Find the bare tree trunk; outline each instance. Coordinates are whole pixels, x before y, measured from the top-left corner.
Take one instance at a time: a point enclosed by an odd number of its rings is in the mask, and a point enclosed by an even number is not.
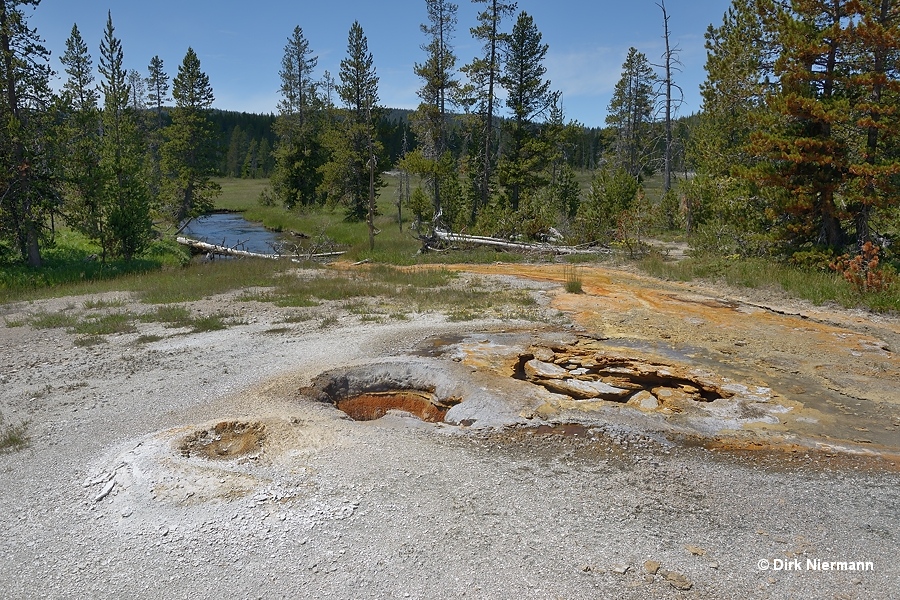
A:
[[[369,165],[369,189],[368,208],[367,221],[369,241],[370,250],[374,250],[375,240],[374,215],[375,211],[374,177],[376,157],[375,157],[372,142],[371,130],[369,133],[369,150],[370,154]]]
[[[672,51],[670,46],[669,17],[663,0],[657,4],[662,10],[664,25],[664,32],[665,50],[664,59],[665,79],[664,83],[665,87],[665,138],[664,161],[664,192],[668,193],[671,188],[672,146]]]

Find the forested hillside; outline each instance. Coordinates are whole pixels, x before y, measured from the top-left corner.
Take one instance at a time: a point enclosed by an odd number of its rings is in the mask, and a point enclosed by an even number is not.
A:
[[[25,8],[39,7],[39,0],[0,1],[0,73],[3,87],[0,192],[0,237],[3,253],[37,267],[57,228],[73,228],[100,246],[102,258],[140,256],[154,235],[154,223],[175,222],[210,209],[218,191],[214,176],[271,179],[273,200],[288,210],[341,206],[347,220],[373,223],[385,171],[398,172],[415,186],[401,189],[401,201],[422,224],[501,237],[562,238],[573,244],[617,245],[642,253],[647,235],[683,235],[697,253],[787,259],[803,267],[837,269],[859,279],[878,269],[880,282],[893,282],[891,241],[900,231],[897,197],[900,174],[900,7],[891,0],[809,2],[764,0],[735,0],[725,16],[710,15],[702,112],[679,116],[679,47],[671,42],[669,15],[662,1],[656,25],[666,51],[657,57],[631,47],[606,110],[606,128],[588,128],[565,117],[563,98],[547,75],[547,47],[534,17],[511,2],[475,0],[464,9],[477,11],[477,25],[464,33],[456,31],[459,6],[446,0],[423,0],[423,24],[412,45],[425,51],[413,68],[420,84],[416,111],[395,110],[381,104],[376,60],[360,23],[349,24],[346,54],[337,73],[317,72],[318,58],[298,23],[286,37],[281,63],[267,66],[281,76],[280,99],[273,115],[254,115],[213,109],[214,89],[191,48],[174,71],[155,56],[143,74],[127,68],[110,13],[102,40],[92,48],[73,25],[63,56],[51,61],[38,33],[28,26]],[[474,57],[457,56],[455,37],[471,36],[480,46]],[[64,82],[59,93],[51,90],[52,71],[58,71]]]

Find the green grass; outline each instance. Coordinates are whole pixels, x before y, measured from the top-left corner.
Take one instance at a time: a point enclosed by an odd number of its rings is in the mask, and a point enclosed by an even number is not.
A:
[[[216,331],[226,329],[228,325],[225,320],[229,316],[221,314],[215,314],[195,318],[192,322],[192,333],[196,333]]]
[[[45,265],[38,269],[28,267],[20,262],[17,257],[10,253],[0,254],[0,304],[19,300],[76,295],[97,294],[109,291],[118,291],[117,282],[125,276],[144,274],[185,264],[188,255],[174,240],[154,242],[143,255],[130,261],[110,261],[105,264],[88,258],[98,253],[99,249],[82,236],[73,231],[62,228],[56,233],[54,247],[41,249]]]
[[[190,326],[192,322],[190,310],[188,308],[178,305],[159,305],[152,313],[144,314],[139,319],[144,322],[160,322],[176,328]]]
[[[58,312],[54,313],[40,312],[29,318],[27,322],[32,326],[37,329],[68,328],[75,327],[80,321],[79,315],[71,312]]]
[[[106,315],[94,316],[90,316],[71,327],[71,330],[75,333],[88,336],[100,336],[121,333],[131,333],[136,331],[135,321],[136,316],[129,313],[111,313]]]
[[[0,412],[0,453],[4,453],[16,451],[24,448],[30,443],[30,437],[28,434],[28,429],[29,425],[28,421],[23,421],[17,424],[6,422],[4,416]]]
[[[654,254],[637,262],[640,268],[651,275],[662,278],[683,281],[702,279],[724,282],[731,286],[751,288],[769,288],[782,291],[791,296],[807,300],[815,304],[835,303],[844,307],[860,307],[879,312],[900,311],[900,289],[895,288],[886,292],[862,294],[857,292],[837,273],[804,269],[764,259],[691,258],[676,262],[665,261],[660,255]]]
[[[565,290],[569,293],[580,294],[583,292],[582,285],[582,279],[580,271],[578,267],[573,265],[567,265],[565,269]]]
[[[80,337],[74,340],[74,345],[80,347],[90,347],[106,343],[106,339],[104,337],[97,335],[90,336]]]
[[[272,189],[268,179],[262,179],[215,178],[214,181],[221,186],[222,192],[215,200],[215,209],[242,212],[258,206],[258,198],[263,191]]]
[[[126,300],[122,298],[115,298],[111,300],[93,299],[85,300],[83,303],[83,307],[88,310],[97,310],[106,308],[121,307],[125,306]]]

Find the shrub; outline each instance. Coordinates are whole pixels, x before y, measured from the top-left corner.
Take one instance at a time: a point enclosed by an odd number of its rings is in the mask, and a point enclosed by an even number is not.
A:
[[[883,268],[880,264],[880,248],[870,242],[866,242],[858,255],[852,257],[848,254],[843,255],[831,264],[831,268],[839,273],[860,293],[876,293],[886,291],[892,287],[897,280],[896,274],[889,268]]]

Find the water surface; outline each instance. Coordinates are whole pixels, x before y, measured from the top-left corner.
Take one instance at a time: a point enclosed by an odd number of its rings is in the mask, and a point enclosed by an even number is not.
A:
[[[283,237],[279,234],[265,229],[261,224],[248,221],[239,213],[216,213],[196,218],[182,231],[182,236],[235,249],[268,254],[276,253]]]

